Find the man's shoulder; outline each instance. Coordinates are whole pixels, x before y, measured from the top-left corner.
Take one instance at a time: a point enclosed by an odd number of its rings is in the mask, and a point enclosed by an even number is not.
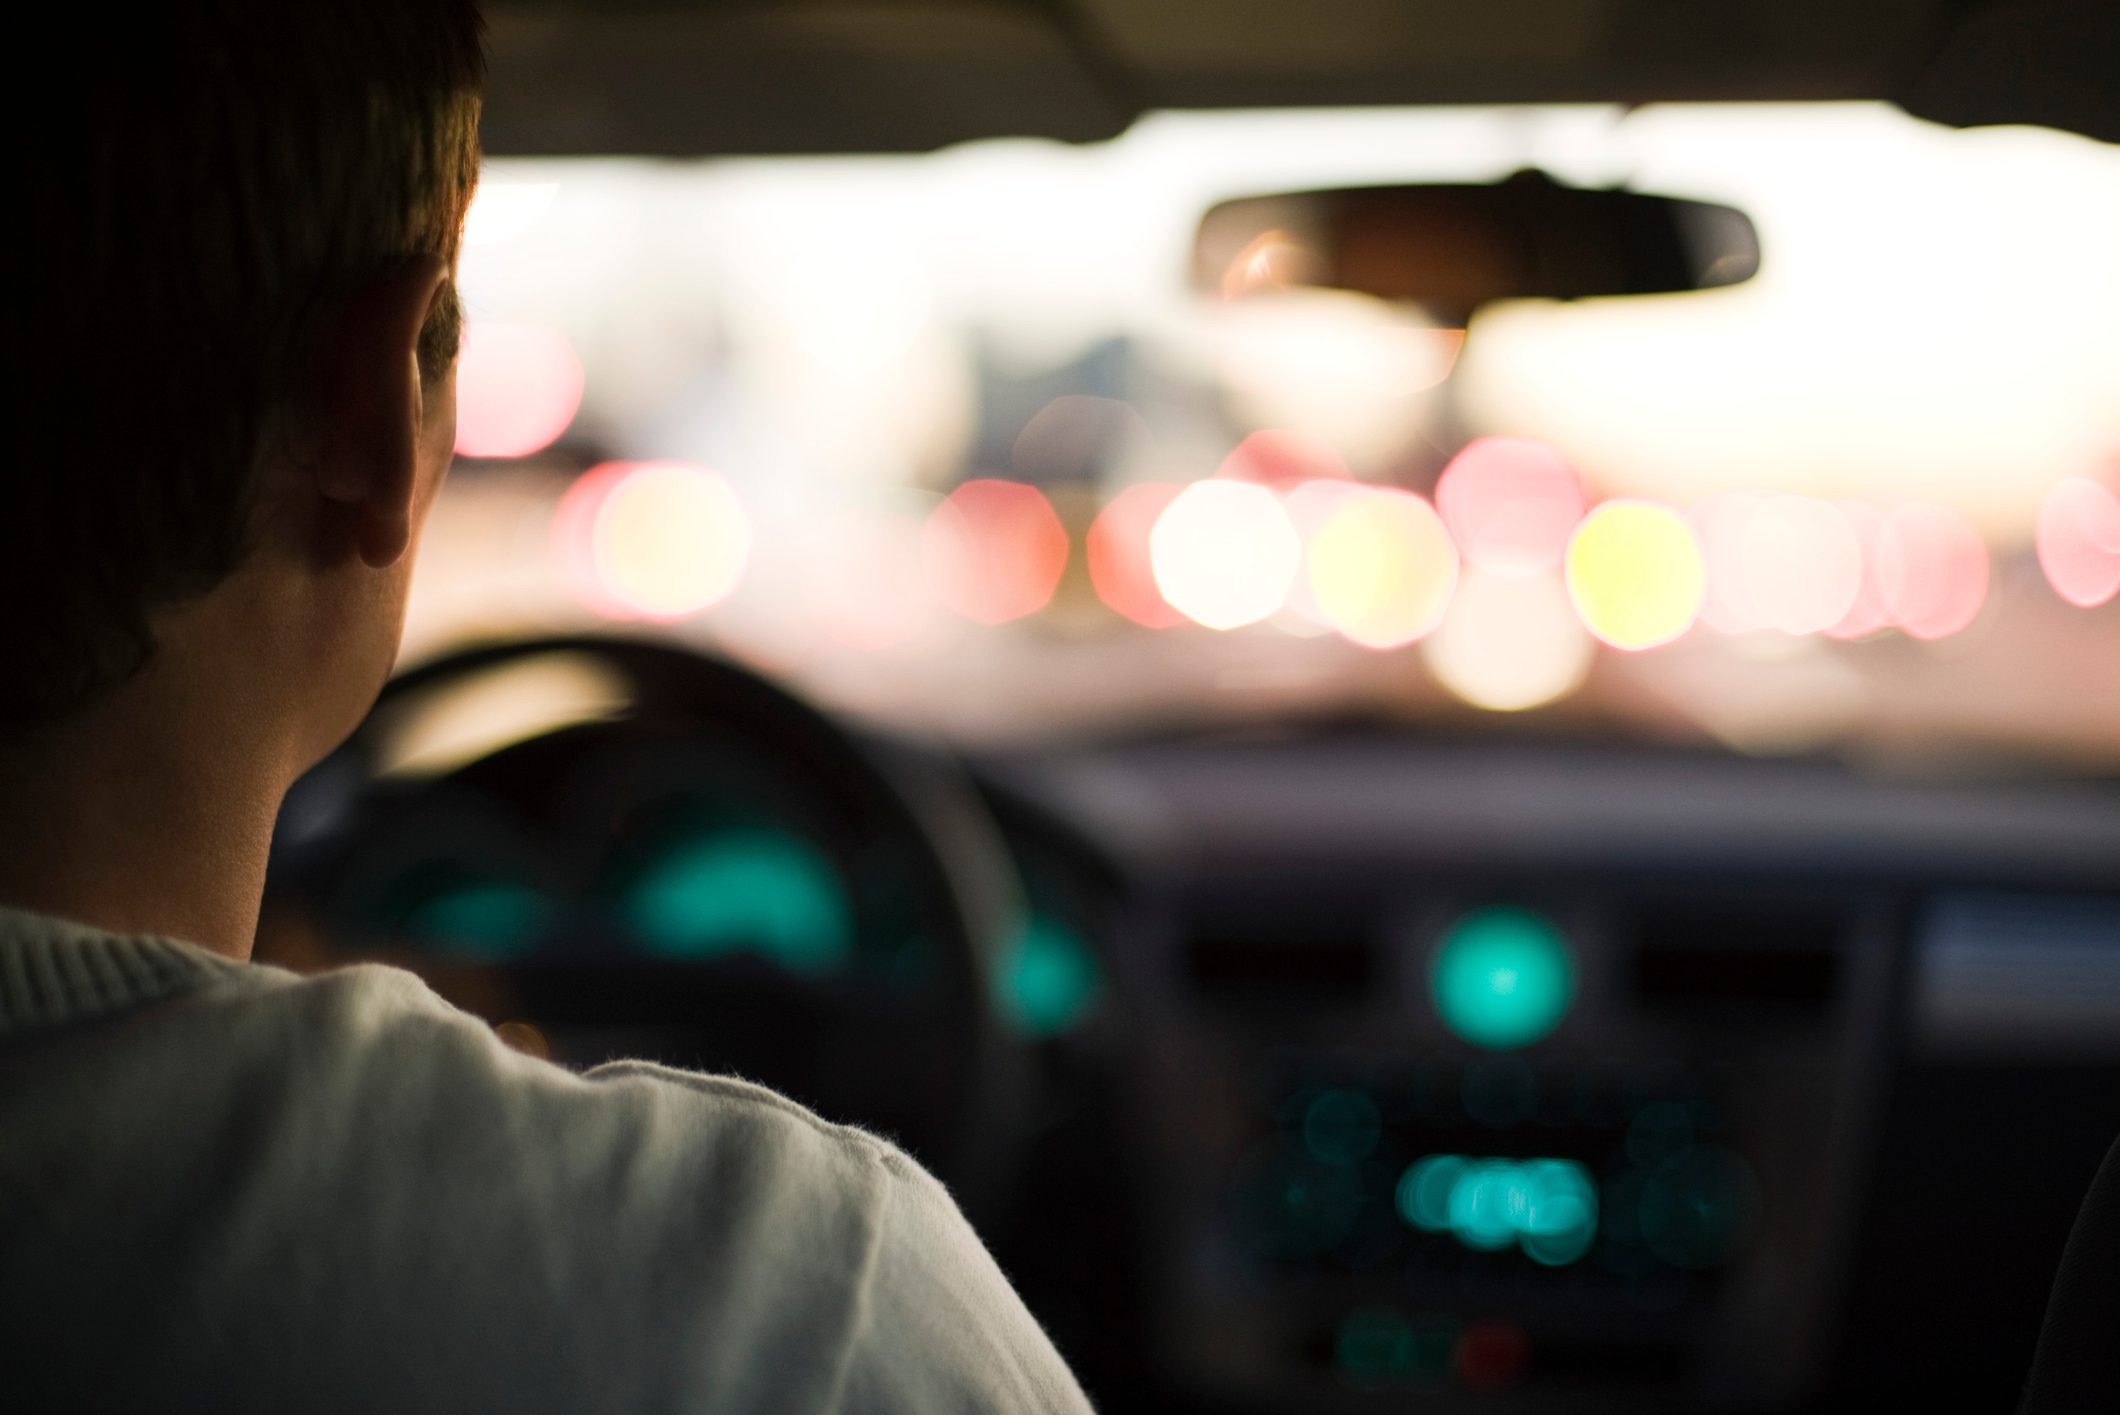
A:
[[[822,1118],[786,1096],[744,1079],[637,1061],[614,1061],[578,1074],[507,1050],[484,1026],[393,969],[353,969],[301,983],[283,1004],[316,1014],[315,1046],[357,1054],[362,1086],[401,1108],[396,1144],[428,1158],[413,1173],[424,1193],[437,1184],[467,1208],[468,1246],[484,1253],[507,1246],[508,1208],[528,1202],[541,1232],[567,1229],[564,1290],[621,1288],[628,1314],[650,1312],[663,1337],[638,1359],[665,1361],[689,1349],[677,1332],[716,1332],[715,1346],[678,1355],[700,1388],[724,1392],[732,1408],[781,1409],[792,1391],[806,1389],[817,1408],[1081,1410],[1081,1395],[942,1184],[888,1139]],[[492,1175],[518,1176],[495,1192]]]
[[[180,1284],[187,1312],[141,1311],[148,1364],[209,1379],[232,1364],[258,1373],[260,1389],[299,1392],[308,1370],[332,1370],[389,1405],[425,1384],[505,1393],[522,1408],[828,1408],[864,1324],[864,1303],[908,1162],[880,1138],[828,1122],[762,1086],[632,1062],[579,1073],[508,1050],[487,1027],[400,970],[362,965],[304,978],[272,970],[230,969],[160,1001],[54,1032],[5,1058],[43,1098],[36,1107],[0,1100],[0,1119],[23,1122],[0,1169],[1,1225],[24,1270],[0,1281],[0,1313],[27,1307],[34,1288],[54,1319],[134,1285]],[[205,1337],[165,1321],[239,1309],[258,1316]],[[377,1350],[406,1352],[403,1378],[363,1364]],[[140,1253],[180,1253],[169,1272],[142,1273]]]
[[[147,1300],[125,1315],[158,1379],[210,1390],[218,1372],[240,1367],[292,1403],[324,1370],[375,1396],[374,1408],[412,1408],[419,1389],[474,1388],[513,1408],[912,1409],[1081,1410],[1080,1392],[943,1187],[887,1139],[821,1118],[788,1097],[741,1079],[623,1061],[579,1073],[509,1050],[481,1020],[449,1005],[408,972],[368,964],[310,976],[232,965],[201,970],[157,998],[43,1030],[30,1046],[0,1049],[0,1115],[13,1144],[0,1160],[0,1211],[17,1270],[0,1274],[0,1314],[30,1312],[60,1366],[81,1312],[179,1281],[188,1295],[182,1310]],[[254,1312],[254,1321],[196,1327],[198,1312]],[[143,1274],[141,1253],[167,1253],[167,1272]],[[398,1365],[375,1366],[375,1350],[403,1352]]]
[[[486,1023],[446,1002],[409,971],[377,964],[361,964],[300,978],[284,974],[258,980],[267,985],[229,993],[230,1011],[257,1013],[297,1073],[360,1094],[355,1111],[428,1132],[437,1141],[522,1148],[563,1172],[576,1167],[593,1172],[619,1162],[636,1174],[660,1167],[704,1170],[727,1182],[732,1171],[800,1167],[811,1191],[832,1186],[872,1198],[876,1186],[934,1184],[921,1168],[888,1140],[855,1127],[830,1122],[780,1093],[747,1080],[637,1060],[611,1061],[580,1072],[508,1048]]]

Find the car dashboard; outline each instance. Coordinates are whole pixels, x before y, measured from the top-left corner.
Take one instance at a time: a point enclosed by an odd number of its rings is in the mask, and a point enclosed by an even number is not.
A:
[[[2002,1408],[2014,1399],[2069,1218],[2120,1117],[2120,907],[2113,871],[2120,817],[2102,786],[1886,781],[1833,764],[1526,741],[1438,741],[1400,732],[1289,732],[1128,745],[1008,763],[1008,786],[1136,863],[1108,935],[1120,1002],[1125,1151],[1139,1218],[1147,1326],[1163,1369],[1206,1410],[1364,1410],[1417,1394],[1447,1408],[1825,1408],[1869,1394],[1929,1394],[1940,1408]]]
[[[1828,1409],[1890,1395],[1948,1408],[2001,1408],[2016,1398],[2067,1223],[2120,1118],[2120,801],[2104,783],[1869,776],[1844,764],[1488,734],[1461,738],[1373,725],[1287,725],[961,754],[883,733],[861,743],[908,798],[952,805],[924,816],[942,848],[1014,902],[990,983],[994,1037],[956,1083],[945,1008],[925,1005],[919,902],[889,883],[919,862],[859,841],[861,814],[709,729],[643,729],[622,716],[527,742],[440,780],[341,800],[320,826],[318,790],[294,793],[267,917],[331,939],[302,959],[261,940],[262,955],[312,965],[383,955],[567,1065],[638,1053],[762,1078],[827,1113],[888,1131],[944,1176],[1102,1408],[1249,1412],[1389,1409]],[[751,910],[757,945],[688,955],[658,936],[636,882],[668,860],[669,823],[744,847],[717,858],[722,884],[826,870],[849,879],[829,978],[819,980],[815,908]],[[355,917],[443,855],[525,881],[578,880],[538,939],[479,955],[437,933]],[[784,1025],[782,985],[827,988],[831,1006]],[[624,825],[598,845],[583,819]]]

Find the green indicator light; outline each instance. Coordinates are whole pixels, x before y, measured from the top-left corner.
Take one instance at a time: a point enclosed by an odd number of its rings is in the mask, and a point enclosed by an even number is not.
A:
[[[1016,934],[997,961],[994,978],[995,1000],[1004,1022],[1020,1033],[1037,1039],[1066,1032],[1080,1020],[1095,1000],[1102,984],[1097,960],[1087,941],[1065,925],[1047,917],[1034,915]]]
[[[1581,1259],[1595,1237],[1597,1224],[1596,1186],[1582,1165],[1569,1160],[1532,1160],[1517,1167],[1524,1198],[1518,1238],[1523,1251],[1535,1261],[1552,1267]]]
[[[844,961],[851,951],[852,930],[849,907],[835,869],[815,848],[795,837],[771,831],[738,831],[684,843],[660,857],[634,881],[625,901],[626,917],[650,950],[671,957],[696,960],[751,949],[796,972],[820,972]]]
[[[1560,932],[1538,914],[1515,908],[1487,908],[1464,916],[1449,931],[1435,957],[1430,979],[1433,998],[1444,1023],[1461,1038],[1478,1046],[1500,1049],[1524,1046],[1546,1036],[1561,1019],[1573,998],[1574,976],[1567,946]]]
[[[1418,1350],[1413,1326],[1398,1313],[1382,1310],[1355,1312],[1343,1321],[1335,1337],[1335,1360],[1342,1373],[1355,1382],[1369,1384],[1402,1378],[1414,1372]]]
[[[1523,1219],[1524,1197],[1513,1165],[1501,1161],[1474,1165],[1453,1188],[1449,1203],[1450,1230],[1466,1247],[1482,1250],[1497,1250],[1510,1246],[1516,1239]]]
[[[1457,1155],[1434,1155],[1418,1161],[1403,1173],[1396,1190],[1396,1205],[1402,1217],[1413,1226],[1426,1232],[1442,1232],[1450,1227],[1449,1207],[1451,1195],[1467,1167],[1467,1160]]]
[[[1652,1252],[1680,1268],[1703,1269],[1717,1266],[1735,1254],[1754,1224],[1758,1206],[1758,1185],[1749,1168],[1737,1155],[1717,1147],[1696,1145],[1669,1156],[1647,1175],[1640,1198],[1638,1225]]]
[[[1355,1165],[1375,1151],[1382,1135],[1382,1118],[1373,1099],[1360,1091],[1335,1089],[1321,1092],[1306,1109],[1302,1129],[1305,1148],[1312,1157],[1327,1164]]]
[[[1341,1323],[1334,1337],[1334,1358],[1340,1372],[1350,1383],[1366,1386],[1389,1384],[1432,1384],[1447,1372],[1458,1336],[1454,1323],[1435,1319],[1412,1321],[1389,1309],[1367,1309],[1350,1313]]]
[[[1361,1218],[1365,1196],[1364,1182],[1358,1169],[1316,1162],[1294,1146],[1277,1143],[1246,1158],[1232,1184],[1234,1210],[1239,1232],[1256,1255],[1272,1261],[1300,1261],[1318,1258],[1345,1240]]]
[[[1418,1160],[1403,1173],[1396,1188],[1396,1208],[1408,1224],[1425,1232],[1447,1232],[1466,1248],[1495,1252],[1514,1245],[1537,1263],[1554,1267],[1577,1261],[1588,1251],[1598,1232],[1597,1184],[1579,1162],[1561,1159],[1477,1160],[1455,1155],[1434,1155]]]
[[[517,958],[529,949],[546,926],[551,913],[548,901],[536,892],[520,885],[493,882],[465,884],[435,895],[410,910],[404,919],[405,932],[453,952],[494,960]]]

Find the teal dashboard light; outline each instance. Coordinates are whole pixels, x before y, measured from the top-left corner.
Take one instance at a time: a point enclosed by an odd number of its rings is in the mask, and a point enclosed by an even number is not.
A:
[[[1429,1384],[1440,1381],[1447,1374],[1458,1335],[1454,1324],[1446,1320],[1412,1321],[1390,1309],[1365,1309],[1350,1313],[1341,1323],[1334,1336],[1334,1361],[1342,1378],[1358,1386]]]
[[[1328,1164],[1354,1165],[1369,1157],[1377,1148],[1382,1136],[1382,1117],[1373,1099],[1359,1090],[1331,1089],[1320,1092],[1306,1107],[1301,1125],[1305,1149],[1314,1159]]]
[[[1540,915],[1525,909],[1498,907],[1478,910],[1462,917],[1447,932],[1435,956],[1430,975],[1431,992],[1439,1014],[1451,1031],[1469,1043],[1491,1049],[1509,1049],[1527,1045],[1547,1035],[1560,1021],[1574,997],[1574,971],[1567,944],[1558,929]]]
[[[530,950],[551,921],[551,903],[537,891],[509,882],[472,880],[433,893],[405,913],[402,926],[405,933],[449,954],[495,962],[514,960]]]
[[[669,958],[700,960],[750,950],[796,972],[823,972],[845,961],[852,951],[852,913],[837,870],[816,848],[798,837],[774,830],[740,829],[685,839],[664,851],[633,879],[622,903],[626,919],[648,949]]]
[[[1396,1189],[1396,1206],[1404,1219],[1413,1226],[1426,1232],[1442,1232],[1450,1229],[1452,1195],[1471,1162],[1458,1155],[1432,1155],[1417,1161],[1403,1173]]]
[[[1004,1022],[1020,1034],[1041,1040],[1064,1032],[1078,1023],[1094,1002],[1101,986],[1100,966],[1089,944],[1077,931],[1049,917],[1033,913],[1009,941],[996,961],[993,981],[995,1001]]]
[[[1598,1229],[1598,1192],[1596,1182],[1580,1162],[1558,1158],[1476,1159],[1455,1155],[1431,1155],[1416,1161],[1402,1173],[1395,1194],[1397,1211],[1409,1225],[1424,1232],[1448,1234],[1469,1250],[1494,1252],[1514,1246],[1542,1266],[1561,1266],[1580,1260],[1590,1248]]]

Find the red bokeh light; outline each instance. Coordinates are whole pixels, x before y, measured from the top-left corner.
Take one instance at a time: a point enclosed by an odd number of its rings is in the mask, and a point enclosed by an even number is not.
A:
[[[1252,432],[1226,457],[1218,470],[1218,477],[1258,483],[1269,486],[1321,478],[1347,480],[1353,476],[1343,456],[1330,440],[1314,434],[1283,429]]]
[[[620,619],[633,617],[626,606],[608,593],[596,568],[595,529],[597,514],[612,489],[630,473],[633,463],[609,462],[591,468],[576,479],[561,496],[554,510],[552,543],[555,556],[577,596],[595,613],[607,618]]]
[[[1453,1353],[1453,1367],[1459,1382],[1473,1389],[1498,1389],[1512,1384],[1522,1376],[1529,1361],[1529,1344],[1523,1330],[1507,1322],[1491,1321],[1469,1326],[1459,1338]]]
[[[1894,508],[1880,527],[1877,542],[1877,574],[1884,601],[1896,624],[1912,637],[1931,641],[1954,634],[1971,624],[1985,601],[1990,579],[1990,564],[1985,544],[1971,525],[1956,511],[1935,503],[1915,503]]]
[[[1049,500],[1036,488],[1023,483],[981,478],[960,485],[931,514],[922,530],[922,557],[936,579],[938,597],[948,608],[977,623],[994,625],[1025,617],[1043,608],[1053,598],[1069,554],[1068,536]]]
[[[1530,576],[1558,566],[1571,533],[1584,514],[1587,499],[1580,478],[1558,450],[1530,438],[1484,437],[1467,444],[1445,469],[1435,491],[1437,508],[1467,563],[1503,579]]]
[[[1186,622],[1185,616],[1165,602],[1156,587],[1150,558],[1149,537],[1157,519],[1184,488],[1176,484],[1142,483],[1125,488],[1107,504],[1090,528],[1086,541],[1087,568],[1096,593],[1108,607],[1131,621],[1149,628],[1167,628]]]
[[[550,445],[563,434],[579,410],[584,390],[584,369],[570,344],[561,332],[540,324],[479,323],[468,326],[456,373],[457,409],[456,453],[479,458],[525,457]]]
[[[2057,481],[2043,500],[2037,521],[2036,546],[2041,568],[2058,595],[2072,605],[2088,608],[2103,604],[2120,592],[2120,498],[2102,483],[2078,476]]]

